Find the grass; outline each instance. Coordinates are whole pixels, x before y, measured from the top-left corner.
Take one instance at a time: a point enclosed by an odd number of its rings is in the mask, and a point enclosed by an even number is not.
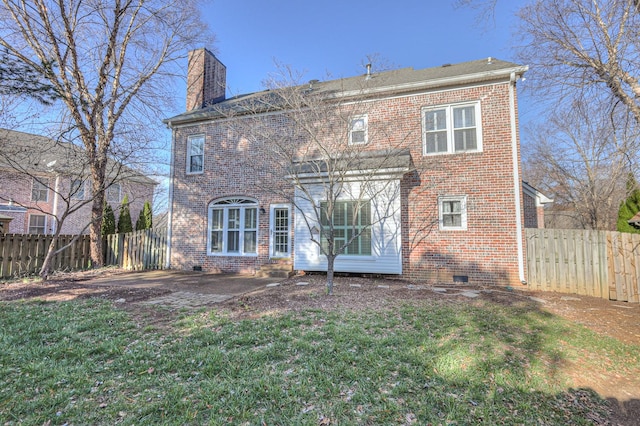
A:
[[[606,403],[590,392],[568,389],[562,366],[578,357],[597,364],[606,358],[615,365],[637,353],[639,347],[627,346],[532,308],[489,305],[482,307],[415,302],[391,311],[341,312],[309,311],[235,322],[213,311],[184,312],[169,330],[138,326],[126,313],[98,300],[79,300],[61,303],[0,303],[0,423],[5,424],[249,424],[253,425],[304,424],[542,424],[548,425],[591,424],[594,417],[605,416]]]

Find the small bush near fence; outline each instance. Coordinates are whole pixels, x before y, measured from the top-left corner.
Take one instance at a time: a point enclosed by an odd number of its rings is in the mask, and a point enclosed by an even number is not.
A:
[[[166,229],[148,229],[124,234],[115,234],[106,236],[103,241],[103,247],[106,266],[114,265],[128,270],[160,269],[164,267],[166,255],[167,233]],[[42,266],[49,245],[53,237],[49,235],[0,234],[0,279],[8,279],[37,274]],[[76,236],[61,235],[56,245],[56,250],[66,245],[70,245],[54,256],[52,263],[52,271],[85,269],[90,267],[90,243],[88,235],[78,236],[75,242],[71,243]]]

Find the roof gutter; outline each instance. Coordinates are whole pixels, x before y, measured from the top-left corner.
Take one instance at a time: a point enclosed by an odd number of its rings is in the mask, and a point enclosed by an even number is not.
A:
[[[503,78],[509,78],[513,75],[520,77],[528,70],[528,66],[520,66],[518,67],[508,68],[492,71],[470,74],[465,74],[457,76],[438,79],[433,79],[424,81],[394,85],[362,90],[355,90],[344,92],[334,96],[336,98],[377,94],[384,92],[402,92],[423,90],[432,88],[459,85],[483,81],[497,80]]]
[[[387,92],[392,93],[399,93],[426,90],[435,88],[467,84],[493,80],[508,79],[513,75],[520,77],[528,70],[528,66],[519,66],[491,71],[469,74],[465,74],[457,76],[402,84],[393,85],[361,90],[351,90],[332,95],[328,95],[326,99],[340,99],[358,96],[363,96],[374,95]],[[162,122],[170,128],[172,128],[176,125],[198,122],[212,118],[210,114],[202,112],[196,115],[182,118],[176,117],[165,119]],[[273,113],[274,109],[266,109],[263,113]],[[221,116],[216,118],[229,118]]]

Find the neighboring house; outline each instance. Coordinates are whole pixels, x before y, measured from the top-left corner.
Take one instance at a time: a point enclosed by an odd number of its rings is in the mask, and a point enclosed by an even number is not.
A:
[[[54,234],[56,223],[52,216],[60,217],[66,209],[84,203],[79,209],[68,217],[62,226],[61,233],[74,235],[88,232],[88,225],[91,219],[91,187],[88,177],[84,150],[70,143],[57,141],[42,136],[4,129],[0,129],[0,214],[1,232],[21,234]],[[145,201],[152,201],[156,182],[127,167],[113,161],[108,161],[108,173],[110,184],[106,191],[106,200],[111,204],[117,216],[121,201],[126,194],[129,198],[131,217],[135,222]]]
[[[522,186],[517,108],[516,82],[528,68],[492,58],[419,70],[410,68],[324,82],[310,81],[309,90],[348,102],[360,86],[367,108],[366,114],[354,116],[344,130],[345,144],[363,144],[365,148],[358,168],[350,171],[355,187],[367,164],[386,148],[368,141],[368,135],[383,128],[391,140],[400,140],[394,161],[380,178],[396,191],[387,200],[375,195],[366,210],[360,230],[370,227],[353,251],[336,258],[336,271],[395,275],[438,282],[470,282],[484,284],[518,284],[526,280],[524,224],[543,227],[542,205],[550,200],[528,185]],[[270,117],[277,127],[279,110],[267,107],[256,113],[255,105],[268,104],[271,92],[266,91],[225,99],[226,67],[204,48],[189,53],[187,112],[165,120],[173,132],[169,225],[170,233],[170,266],[174,268],[254,273],[269,263],[288,263],[294,270],[326,271],[326,260],[309,238],[323,228],[321,223],[308,225],[286,197],[262,190],[263,179],[274,179],[296,196],[298,209],[312,209],[323,204],[322,172],[306,174],[314,203],[302,201],[300,193],[284,173],[259,171],[255,165],[269,156],[268,149],[251,143],[254,137],[229,131],[229,121],[254,120],[258,116]],[[382,226],[370,226],[374,206],[390,205],[394,212]],[[290,170],[302,170],[309,165],[303,159]],[[341,207],[348,216],[351,200],[345,198]],[[233,110],[233,118],[221,112]]]
[[[524,209],[524,224],[526,228],[545,228],[545,205],[548,204],[553,203],[553,200],[547,197],[527,182],[522,181]]]

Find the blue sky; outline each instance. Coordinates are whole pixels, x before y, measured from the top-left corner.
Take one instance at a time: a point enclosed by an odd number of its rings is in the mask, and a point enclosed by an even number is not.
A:
[[[513,13],[521,1],[498,2],[495,21],[483,24],[477,22],[477,11],[467,8],[454,8],[453,1],[413,0],[382,1],[378,0],[328,0],[311,2],[302,0],[212,0],[203,7],[203,17],[216,35],[216,41],[209,47],[226,66],[228,94],[246,93],[264,89],[263,80],[276,70],[275,60],[305,74],[305,79],[319,79],[347,77],[364,72],[367,55],[376,54],[395,67],[413,67],[417,69],[484,58],[489,56],[514,61],[512,33],[516,22]]]

